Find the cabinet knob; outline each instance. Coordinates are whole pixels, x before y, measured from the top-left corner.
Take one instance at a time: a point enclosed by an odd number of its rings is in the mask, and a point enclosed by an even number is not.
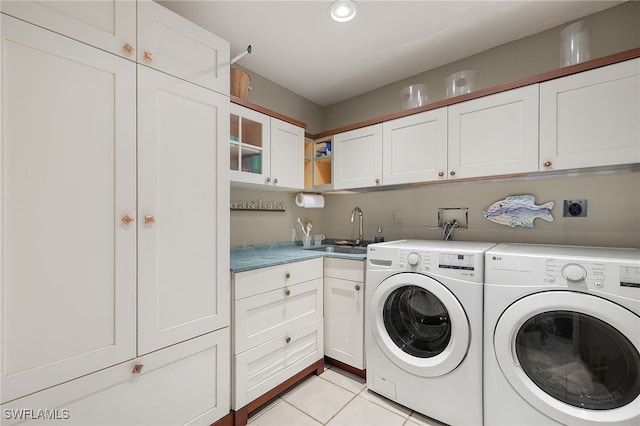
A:
[[[277,185],[278,184],[278,180],[276,177],[273,182],[274,185]]]
[[[455,176],[456,172],[454,171],[450,171],[450,173],[448,173],[452,176]]]
[[[291,342],[291,337],[286,337],[286,342],[287,344]]]
[[[290,296],[291,292],[290,289],[286,289],[285,292],[285,296]]]
[[[266,177],[265,181],[268,185],[271,181],[271,178],[270,177]]]
[[[153,57],[153,53],[149,52],[150,51],[145,51],[144,54],[144,60],[149,62],[153,62],[154,58]]]
[[[131,216],[127,214],[121,218],[121,222],[127,225],[131,224],[135,219]]]
[[[122,51],[128,54],[128,55],[132,55],[134,52],[135,51],[134,47],[129,44],[130,43],[125,43],[122,47]]]
[[[380,179],[378,178],[375,179],[375,184],[378,185],[380,184]]]
[[[355,290],[358,291],[360,290],[360,285],[355,285]]]
[[[141,372],[143,368],[143,364],[136,364],[133,369],[132,372],[132,373],[137,374],[141,373]]]
[[[446,174],[442,171],[440,171],[438,174],[439,177],[442,177]]]
[[[288,271],[285,275],[286,280],[287,279],[290,279],[291,277],[291,275]]]
[[[147,215],[145,216],[144,217],[144,223],[150,225],[148,224],[153,224],[155,223],[155,219],[153,215]]]
[[[552,166],[552,162],[550,161],[545,161],[543,164],[544,167],[547,168],[551,167]]]

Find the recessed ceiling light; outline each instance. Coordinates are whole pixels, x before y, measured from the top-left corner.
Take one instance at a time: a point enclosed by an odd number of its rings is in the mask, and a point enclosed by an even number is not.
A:
[[[332,19],[338,22],[346,22],[352,20],[356,15],[358,11],[358,6],[356,2],[352,0],[337,0],[332,3],[329,8],[329,13]]]

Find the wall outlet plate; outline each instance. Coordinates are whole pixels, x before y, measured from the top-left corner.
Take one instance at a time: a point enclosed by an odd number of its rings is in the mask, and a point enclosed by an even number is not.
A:
[[[455,219],[458,223],[458,229],[468,229],[468,208],[438,208],[438,227],[443,228],[447,222],[451,223]]]
[[[563,209],[563,217],[587,217],[587,199],[578,199],[576,200],[564,200]]]

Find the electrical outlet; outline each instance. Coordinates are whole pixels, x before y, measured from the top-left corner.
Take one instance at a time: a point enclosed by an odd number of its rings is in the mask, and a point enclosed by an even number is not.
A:
[[[468,208],[438,208],[438,227],[442,228],[447,222],[452,223],[453,219],[457,221],[459,229],[468,229]]]
[[[577,200],[564,200],[563,209],[563,217],[587,217],[587,199],[579,199]]]

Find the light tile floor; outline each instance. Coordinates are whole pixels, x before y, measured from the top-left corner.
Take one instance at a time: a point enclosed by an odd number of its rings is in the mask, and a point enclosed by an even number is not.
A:
[[[312,375],[253,414],[248,421],[248,426],[317,426],[321,425],[336,426],[446,426],[441,423],[399,405],[368,390],[363,379],[329,365],[320,376]]]

